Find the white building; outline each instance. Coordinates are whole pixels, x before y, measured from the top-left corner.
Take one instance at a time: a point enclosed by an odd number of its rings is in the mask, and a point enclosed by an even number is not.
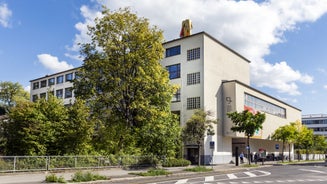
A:
[[[266,112],[266,119],[262,130],[258,131],[255,136],[250,140],[251,152],[258,152],[259,149],[264,149],[269,153],[273,153],[277,155],[281,152],[281,148],[280,142],[269,140],[272,134],[278,127],[301,119],[301,110],[291,106],[279,100],[250,87],[250,61],[226,46],[205,32],[195,34],[163,43],[163,46],[166,48],[165,57],[160,63],[168,70],[171,83],[179,85],[180,89],[173,97],[171,105],[171,111],[180,115],[181,126],[185,125],[186,121],[191,117],[195,109],[202,109],[212,111],[215,119],[218,119],[218,123],[215,127],[215,136],[205,136],[204,144],[201,148],[201,156],[205,164],[227,163],[235,159],[233,155],[237,146],[240,152],[246,153],[246,137],[242,134],[230,131],[232,123],[225,113],[236,111],[240,112],[246,109],[253,111]],[[31,81],[31,100],[44,96],[48,90],[47,86],[55,91],[55,95],[64,99],[67,104],[73,98],[73,94],[65,96],[67,88],[69,94],[69,90],[72,84],[70,81],[66,84],[49,82],[61,76],[66,76],[71,74],[75,75],[75,69],[40,78]],[[198,147],[195,145],[185,145],[185,157],[195,163],[198,161]],[[48,81],[46,85],[44,81]]]
[[[326,137],[327,139],[327,114],[309,114],[307,115],[303,115],[302,118],[302,124],[306,126],[310,129],[312,129],[315,135],[322,135]]]
[[[30,91],[30,95],[31,101],[35,101],[40,98],[47,98],[50,92],[58,98],[63,99],[63,102],[65,105],[70,104],[74,102],[73,83],[72,81],[76,76],[77,67],[73,69],[57,73],[36,79],[30,81],[31,90]]]

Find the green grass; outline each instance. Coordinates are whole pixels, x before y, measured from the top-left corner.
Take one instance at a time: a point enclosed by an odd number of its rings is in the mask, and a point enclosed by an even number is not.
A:
[[[90,172],[85,172],[79,171],[77,172],[76,172],[72,178],[72,181],[75,182],[83,182],[90,181],[103,180],[107,180],[111,178],[97,174],[94,174]]]
[[[51,175],[47,175],[45,181],[48,183],[67,183],[63,177],[61,176],[59,177],[54,174],[49,174]]]
[[[141,176],[152,176],[167,175],[172,174],[172,173],[167,171],[163,169],[151,169],[146,172],[134,173],[129,173],[132,174],[138,175]]]
[[[260,162],[257,166],[257,164],[246,164],[240,165],[243,167],[250,168],[254,168],[259,167]]]
[[[185,169],[185,171],[196,172],[206,172],[213,171],[213,169],[212,168],[208,168],[204,166],[195,166],[197,167],[189,168]]]

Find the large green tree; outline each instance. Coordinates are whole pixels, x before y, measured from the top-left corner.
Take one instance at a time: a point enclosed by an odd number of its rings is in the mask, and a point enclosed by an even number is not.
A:
[[[255,114],[247,110],[245,110],[241,112],[231,112],[227,113],[227,116],[231,119],[234,124],[230,129],[234,132],[244,132],[244,133],[247,138],[247,156],[249,165],[251,164],[250,153],[250,138],[254,135],[256,131],[262,129],[262,126],[265,120],[265,114],[263,113],[258,112]]]
[[[305,149],[306,153],[306,160],[309,160],[309,151],[314,145],[314,137],[313,130],[308,128],[305,126],[301,126],[300,129],[296,142],[300,148]]]
[[[60,99],[50,95],[48,99],[41,99],[36,102],[20,102],[14,107],[12,107],[9,113],[9,121],[3,122],[4,129],[5,149],[4,153],[7,155],[54,155],[77,154],[87,154],[91,147],[91,137],[93,133],[94,126],[93,121],[89,119],[89,111],[83,102],[78,100],[70,107],[65,107]]]
[[[282,141],[282,162],[284,162],[284,157],[285,143],[288,143],[289,147],[289,161],[291,161],[291,154],[290,147],[291,143],[294,143],[296,139],[298,132],[295,123],[291,123],[288,125],[282,126],[275,130],[274,134],[273,132],[272,139],[275,140]]]
[[[161,66],[159,62],[163,57],[164,50],[162,45],[163,39],[162,31],[155,27],[150,25],[147,19],[139,17],[128,9],[120,9],[113,12],[107,9],[104,9],[102,18],[95,20],[96,25],[89,28],[89,34],[92,40],[90,43],[82,44],[81,52],[84,57],[84,62],[79,72],[79,77],[74,83],[76,95],[88,101],[94,116],[98,118],[98,129],[95,140],[104,140],[108,145],[98,144],[97,148],[114,154],[122,151],[127,152],[132,151],[138,148],[142,151],[144,146],[140,133],[143,128],[154,127],[154,124],[162,124],[166,120],[171,122],[170,111],[170,101],[175,89],[169,83],[168,72]],[[154,134],[164,129],[158,128],[151,131]],[[179,136],[177,134],[170,136]]]
[[[205,136],[208,135],[213,135],[215,134],[213,125],[217,123],[217,120],[213,119],[212,118],[212,112],[200,109],[195,111],[191,117],[186,123],[182,130],[182,137],[185,143],[197,144],[198,146],[198,164],[200,165],[201,162],[200,157],[201,159],[200,152],[201,154],[200,147],[203,142]]]
[[[25,91],[23,87],[19,83],[15,83],[8,81],[3,81],[5,82],[0,82],[0,106],[1,108],[6,110],[7,111],[16,104],[17,101],[28,101],[29,99],[29,93]]]

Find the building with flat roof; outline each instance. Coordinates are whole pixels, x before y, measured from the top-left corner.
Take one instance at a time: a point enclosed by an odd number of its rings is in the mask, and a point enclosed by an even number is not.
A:
[[[250,150],[254,153],[259,151],[259,149],[263,149],[270,153],[277,155],[281,153],[281,142],[271,141],[271,134],[279,127],[301,119],[301,110],[251,87],[250,86],[250,61],[208,34],[203,32],[195,34],[183,37],[163,43],[165,49],[165,57],[160,61],[163,67],[165,67],[169,73],[170,82],[179,86],[179,89],[172,99],[171,106],[171,111],[180,115],[180,122],[182,127],[192,115],[196,109],[202,109],[213,112],[213,118],[218,119],[218,123],[214,126],[215,131],[215,135],[209,135],[204,138],[203,144],[199,149],[197,145],[185,145],[185,157],[195,164],[196,164],[200,155],[204,164],[211,164],[228,163],[234,160],[233,155],[237,146],[240,152],[246,153],[246,138],[244,134],[230,131],[233,122],[227,117],[226,113],[236,111],[240,112],[247,109],[253,112],[259,111],[266,113],[266,119],[263,125],[263,129],[256,132],[250,142],[251,147]],[[55,91],[56,97],[63,98],[67,104],[66,91],[67,88],[69,93],[71,82],[66,85],[56,81],[59,76],[65,77],[68,74],[75,75],[76,70],[71,70],[33,80],[31,80],[31,101],[39,97],[47,91],[47,86]],[[70,102],[74,98],[73,93],[67,97]],[[48,81],[48,85],[41,85],[42,81]],[[285,152],[289,151],[293,153],[293,147],[290,151],[286,148]],[[197,154],[200,148],[201,155]],[[50,79],[56,83],[49,82]]]
[[[312,129],[315,135],[322,135],[326,137],[327,139],[327,114],[309,114],[307,115],[303,115],[302,118],[302,124],[306,126],[310,129]]]

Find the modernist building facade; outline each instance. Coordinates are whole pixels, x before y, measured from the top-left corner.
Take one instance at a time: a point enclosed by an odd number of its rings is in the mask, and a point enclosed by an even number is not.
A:
[[[203,141],[203,145],[200,147],[201,155],[198,155],[198,145],[185,145],[185,157],[195,163],[197,162],[199,156],[203,158],[202,161],[206,164],[228,163],[234,160],[235,147],[238,147],[240,152],[246,153],[246,139],[244,134],[232,132],[230,129],[233,124],[227,116],[227,112],[241,111],[248,109],[254,112],[258,111],[266,113],[266,119],[263,125],[263,129],[257,132],[250,142],[251,147],[250,150],[254,153],[260,149],[264,149],[269,153],[273,153],[277,156],[281,151],[280,142],[272,141],[271,138],[272,133],[279,127],[301,119],[301,110],[296,108],[268,95],[250,87],[250,61],[217,40],[205,32],[202,32],[173,40],[163,43],[165,50],[165,56],[161,63],[169,72],[170,82],[179,86],[180,88],[174,96],[171,103],[171,111],[180,115],[180,122],[182,127],[192,115],[196,109],[202,109],[213,113],[213,118],[219,120],[215,128],[215,135],[211,136],[206,136]],[[31,82],[31,100],[39,97],[47,91],[46,88],[40,88],[42,81],[48,81],[53,78],[66,75],[71,73],[75,74],[76,69],[67,71],[33,80]],[[51,88],[55,91],[63,89],[63,94],[72,84],[66,84],[56,83]],[[59,91],[59,95],[55,92],[56,96],[61,97],[65,100],[65,103],[70,103],[73,98],[65,98]],[[40,83],[38,88],[33,87],[34,83]],[[293,148],[289,151],[293,152]]]
[[[30,91],[30,99],[31,101],[35,101],[40,98],[48,98],[49,93],[51,93],[55,96],[60,99],[63,99],[63,103],[66,105],[70,104],[74,102],[73,84],[72,80],[76,78],[77,67],[73,69],[57,73],[36,79],[30,81],[31,90]]]
[[[315,135],[322,135],[326,137],[327,139],[327,114],[309,114],[307,115],[303,115],[302,118],[302,124],[306,126],[310,129],[312,129]]]

